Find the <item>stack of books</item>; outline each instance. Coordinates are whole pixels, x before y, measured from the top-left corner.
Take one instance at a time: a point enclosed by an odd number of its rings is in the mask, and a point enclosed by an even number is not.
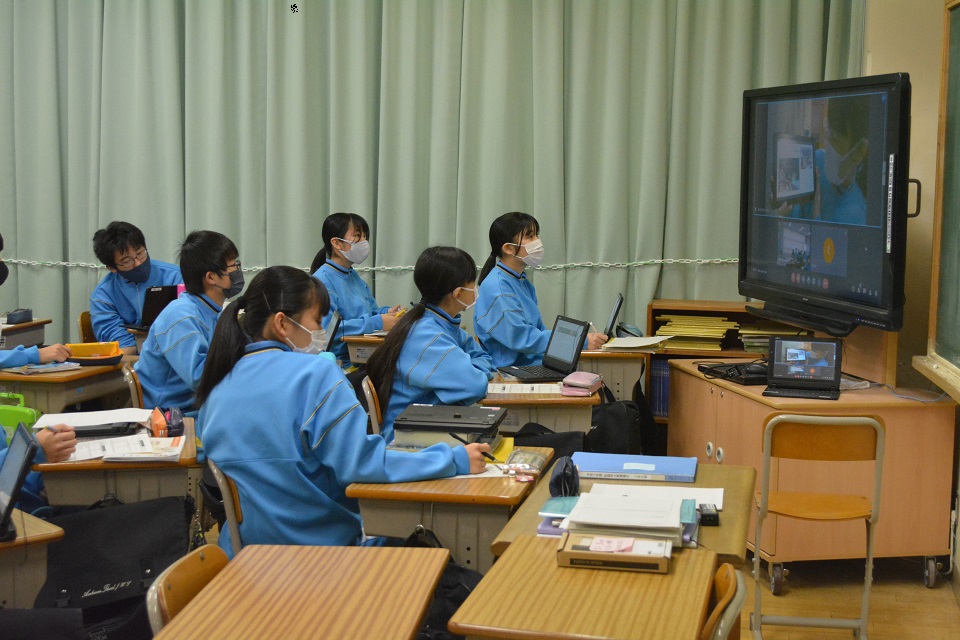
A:
[[[733,332],[734,337],[739,327],[738,323],[723,317],[676,315],[663,315],[655,317],[657,321],[665,323],[657,329],[656,336],[670,336],[669,349],[676,349],[708,351],[721,351],[728,340],[728,333]]]
[[[779,335],[784,335],[785,327],[773,323],[760,320],[755,323],[745,324],[741,324],[739,331],[739,336],[745,351],[767,355],[769,351],[769,340],[770,336]],[[802,334],[809,334],[805,330]]]

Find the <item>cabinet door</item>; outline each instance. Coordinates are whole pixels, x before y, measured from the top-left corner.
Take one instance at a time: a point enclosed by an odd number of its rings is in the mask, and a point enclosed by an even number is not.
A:
[[[718,391],[714,385],[671,367],[670,378],[669,411],[670,421],[668,428],[668,455],[677,456],[696,456],[701,464],[714,461],[714,449],[716,445],[716,419]]]

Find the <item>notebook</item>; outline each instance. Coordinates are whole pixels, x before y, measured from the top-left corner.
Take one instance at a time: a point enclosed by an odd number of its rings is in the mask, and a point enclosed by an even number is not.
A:
[[[143,305],[140,324],[126,324],[126,328],[144,332],[148,331],[150,327],[159,315],[168,304],[177,298],[178,285],[168,285],[166,286],[151,287],[146,290]]]
[[[12,520],[12,512],[17,502],[28,473],[38,448],[38,444],[28,431],[24,423],[20,422],[15,431],[6,456],[0,468],[0,542],[8,541],[14,539],[17,534],[15,524]]]
[[[770,358],[768,368],[768,385],[763,395],[768,396],[835,400],[839,398],[841,377],[842,341],[838,339],[776,336],[770,336]]]
[[[542,365],[533,365],[500,367],[499,371],[525,382],[547,382],[562,381],[565,376],[576,370],[580,356],[589,328],[589,323],[558,315],[547,346]]]
[[[605,327],[604,334],[610,338],[614,338],[617,324],[617,320],[623,304],[623,295],[618,293],[618,294],[612,309],[609,321]]]

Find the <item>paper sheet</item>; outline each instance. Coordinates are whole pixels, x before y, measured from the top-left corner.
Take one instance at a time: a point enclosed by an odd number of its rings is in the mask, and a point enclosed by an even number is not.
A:
[[[72,426],[86,426],[108,424],[119,422],[135,422],[146,423],[150,418],[153,409],[145,409],[127,408],[113,410],[65,413],[55,414],[51,413],[45,414],[33,425],[33,430],[37,431],[46,427],[62,423]]]
[[[697,504],[711,503],[715,504],[718,510],[722,510],[723,496],[724,490],[720,488],[659,486],[595,483],[590,488],[590,493],[601,494],[615,494],[626,495],[632,499],[643,500],[670,499],[678,502],[683,499],[694,499]]]

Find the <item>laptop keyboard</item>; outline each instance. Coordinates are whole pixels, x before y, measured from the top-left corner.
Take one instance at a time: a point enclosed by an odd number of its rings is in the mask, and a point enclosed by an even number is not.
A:
[[[762,394],[768,396],[781,397],[819,399],[836,399],[840,396],[838,391],[829,391],[817,389],[792,389],[768,388]]]
[[[549,377],[557,376],[559,372],[541,365],[526,365],[516,367],[516,368],[534,376]]]

